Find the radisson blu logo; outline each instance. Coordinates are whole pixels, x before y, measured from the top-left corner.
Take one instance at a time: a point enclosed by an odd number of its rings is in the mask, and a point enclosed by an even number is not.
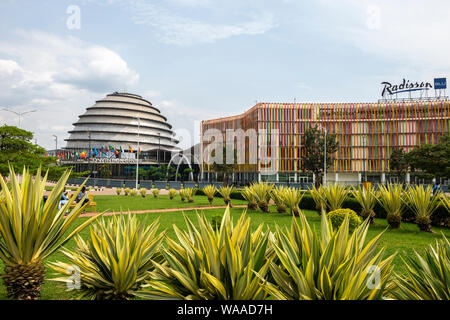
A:
[[[389,82],[384,82],[380,83],[384,86],[382,93],[382,96],[398,94],[399,93],[416,91],[423,90],[428,90],[433,88],[433,85],[429,82],[410,82],[409,80],[403,79],[403,82],[400,84],[394,84],[394,85]]]
[[[403,82],[399,84],[392,84],[389,82],[382,82],[381,84],[383,85],[382,96],[384,97],[387,95],[393,95],[401,93],[433,89],[432,83],[428,82],[412,82],[403,78]],[[446,90],[446,78],[434,78],[434,90]]]

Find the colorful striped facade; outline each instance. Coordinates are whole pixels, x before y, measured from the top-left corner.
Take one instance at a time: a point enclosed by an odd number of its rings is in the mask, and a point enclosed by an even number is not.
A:
[[[438,143],[440,136],[449,133],[450,121],[450,100],[438,100],[434,101],[424,101],[371,103],[259,103],[241,115],[210,120],[202,121],[202,146],[205,147],[210,140],[206,134],[208,129],[219,129],[224,135],[227,129],[255,129],[258,137],[257,143],[258,161],[255,165],[240,165],[237,172],[263,172],[260,162],[261,154],[268,145],[268,133],[277,128],[279,133],[278,150],[276,156],[276,170],[281,173],[291,173],[304,172],[302,160],[304,150],[302,141],[305,130],[312,126],[325,127],[330,134],[336,134],[339,147],[333,158],[329,172],[340,173],[353,173],[358,172],[381,173],[389,171],[389,161],[390,155],[394,148],[400,147],[407,152],[420,145]],[[208,166],[204,166],[204,172],[209,171]]]

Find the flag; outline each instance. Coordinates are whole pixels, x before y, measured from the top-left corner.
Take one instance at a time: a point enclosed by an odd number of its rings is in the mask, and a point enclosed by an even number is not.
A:
[[[98,155],[98,153],[97,148],[94,148],[95,157],[99,156]]]
[[[123,152],[122,146],[120,146],[120,152]]]
[[[132,154],[134,152],[131,146],[129,146],[129,150]]]

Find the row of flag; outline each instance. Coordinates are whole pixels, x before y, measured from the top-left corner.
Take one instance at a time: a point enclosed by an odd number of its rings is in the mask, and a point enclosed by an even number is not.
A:
[[[67,160],[86,159],[88,158],[105,157],[108,153],[113,152],[117,157],[120,153],[124,152],[121,145],[119,148],[109,145],[98,147],[93,148],[88,151],[84,150],[83,151],[79,151],[61,150],[56,152],[56,156],[58,159]],[[131,146],[129,146],[128,151],[131,153],[135,153]],[[49,156],[48,154],[45,155]]]

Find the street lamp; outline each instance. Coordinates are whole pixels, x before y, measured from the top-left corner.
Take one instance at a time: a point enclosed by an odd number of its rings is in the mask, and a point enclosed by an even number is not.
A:
[[[326,147],[327,139],[326,141],[327,135],[327,130],[324,126],[324,170],[323,185],[326,185],[326,174],[327,168],[326,162],[327,158],[326,151]]]
[[[89,144],[89,149],[88,153],[89,151],[88,158],[88,169],[92,175],[92,170],[90,162],[91,156],[91,132],[89,131],[87,131]]]
[[[136,118],[138,121],[138,130],[137,149],[138,149],[137,152],[136,170],[136,191],[138,188],[138,177],[139,163],[139,159],[140,141],[140,118]]]
[[[363,139],[363,162],[364,178],[364,182],[367,182],[367,178],[366,161],[367,156],[366,153],[366,137],[364,134]]]
[[[158,141],[159,139],[158,148],[158,152],[157,156],[158,164],[160,164],[160,134],[158,131]]]
[[[18,117],[18,126],[20,129],[21,123],[21,117],[26,114],[38,111],[36,110],[32,110],[20,113],[21,112],[18,112],[4,108],[1,108],[2,110],[11,112],[17,115]]]
[[[58,149],[58,139],[56,135],[53,135],[53,136],[55,139],[55,154]]]

